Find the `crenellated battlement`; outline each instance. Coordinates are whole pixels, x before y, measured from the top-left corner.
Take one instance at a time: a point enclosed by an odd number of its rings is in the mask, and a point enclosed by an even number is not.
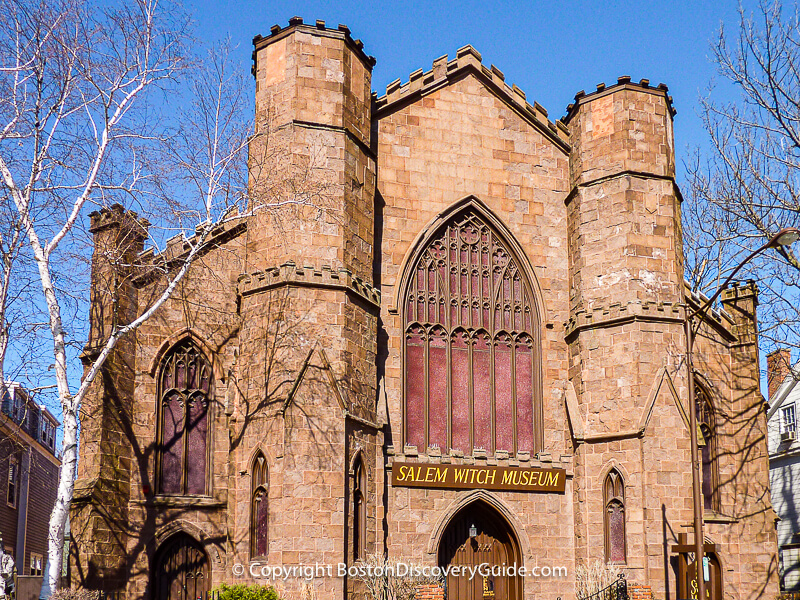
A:
[[[299,266],[293,261],[287,261],[279,266],[247,274],[240,275],[238,279],[238,291],[240,295],[245,296],[261,292],[284,285],[293,285],[323,287],[346,290],[355,294],[371,305],[379,307],[381,295],[380,291],[359,277],[354,276],[352,272],[344,268],[334,269],[327,264],[319,268],[311,266]]]
[[[306,31],[318,35],[342,39],[370,69],[377,63],[375,57],[366,54],[363,49],[364,45],[361,40],[352,38],[350,28],[346,25],[340,23],[336,29],[327,27],[324,20],[316,20],[315,25],[305,24],[303,18],[297,16],[290,18],[287,28],[276,24],[270,28],[270,34],[266,36],[256,35],[253,39],[254,49],[252,55],[253,64],[251,68],[251,73],[256,76],[258,69],[257,56],[259,51],[270,44],[285,37],[294,31]]]
[[[139,217],[138,213],[132,210],[126,210],[120,203],[115,203],[108,207],[103,207],[98,211],[94,211],[89,214],[90,220],[89,232],[95,234],[114,226],[127,229],[138,232],[144,238],[146,238],[150,223],[146,218]]]
[[[373,92],[373,105],[376,118],[380,118],[400,106],[433,92],[461,77],[468,72],[472,72],[487,84],[507,103],[524,118],[554,140],[565,150],[569,148],[569,131],[564,122],[560,120],[554,122],[548,119],[548,111],[535,101],[532,105],[528,100],[525,93],[517,86],[508,84],[502,71],[494,65],[487,66],[483,64],[481,55],[471,44],[458,49],[455,59],[448,60],[448,55],[444,55],[434,60],[430,70],[419,69],[411,73],[408,81],[404,85],[399,78],[389,84],[384,95],[379,97]]]
[[[587,94],[584,90],[577,92],[574,99],[575,101],[567,106],[567,114],[563,118],[563,122],[568,124],[575,115],[580,105],[599,98],[606,95],[625,89],[633,89],[650,93],[664,96],[672,118],[677,114],[677,110],[674,108],[673,99],[668,93],[668,87],[665,83],[660,83],[656,86],[651,86],[649,79],[643,78],[638,83],[632,82],[630,76],[621,76],[617,79],[617,83],[607,87],[605,83],[602,82],[596,85],[596,91]]]

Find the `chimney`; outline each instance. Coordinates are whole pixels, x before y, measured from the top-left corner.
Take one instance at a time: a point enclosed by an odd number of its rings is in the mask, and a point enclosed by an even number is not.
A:
[[[777,391],[787,376],[791,371],[791,351],[787,348],[783,348],[772,352],[767,357],[768,399],[771,401]]]

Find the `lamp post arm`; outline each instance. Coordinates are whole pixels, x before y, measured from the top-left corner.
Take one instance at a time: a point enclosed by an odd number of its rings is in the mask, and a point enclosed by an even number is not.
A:
[[[734,278],[739,271],[751,260],[757,255],[773,245],[774,245],[776,237],[773,238],[752,252],[742,261],[735,268],[728,276],[722,284],[706,302],[690,314],[688,318],[690,320],[694,317],[704,312],[719,296],[722,292]]]

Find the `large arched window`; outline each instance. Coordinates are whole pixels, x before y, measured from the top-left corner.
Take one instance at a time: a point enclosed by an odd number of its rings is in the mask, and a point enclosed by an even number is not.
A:
[[[604,499],[604,533],[606,562],[613,563],[626,563],[625,505],[624,488],[624,481],[618,470],[612,469],[605,478],[603,489]]]
[[[366,543],[366,504],[365,500],[366,492],[366,480],[363,460],[360,453],[354,462],[353,471],[352,498],[352,524],[353,556],[354,560],[358,560],[364,558]]]
[[[259,451],[254,458],[251,469],[251,557],[268,557],[268,469],[266,460],[263,454]]]
[[[538,385],[538,322],[530,285],[521,264],[509,245],[474,207],[469,207],[446,221],[423,246],[412,263],[404,299],[405,345],[405,442],[425,452],[428,446],[459,450],[469,454],[475,449],[483,449],[490,453],[505,450],[512,454],[521,451],[535,452],[540,446],[541,419]]]
[[[208,442],[208,418],[212,379],[212,370],[207,360],[190,340],[185,340],[173,348],[163,359],[158,382],[159,396],[157,441],[158,445],[157,477],[158,493],[169,495],[207,495],[207,466],[209,461]]]
[[[705,510],[714,511],[718,510],[718,478],[716,448],[716,424],[715,413],[711,397],[706,388],[695,381],[696,408],[697,424],[701,433],[698,437],[698,443],[701,453],[702,475],[702,493]]]

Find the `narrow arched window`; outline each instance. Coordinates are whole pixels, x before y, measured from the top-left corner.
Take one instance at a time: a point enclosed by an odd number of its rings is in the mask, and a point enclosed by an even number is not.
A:
[[[696,394],[696,410],[697,424],[699,428],[698,444],[701,452],[702,476],[702,490],[704,510],[714,511],[718,510],[718,478],[716,454],[716,423],[714,407],[707,389],[696,381],[695,386]]]
[[[617,469],[612,469],[605,478],[603,489],[604,499],[604,533],[606,562],[613,563],[626,563],[625,505],[624,490],[624,480]]]
[[[364,558],[366,543],[366,480],[364,466],[362,457],[360,454],[356,459],[353,468],[352,501],[352,524],[353,556],[354,560],[358,560]]]
[[[469,207],[446,221],[419,250],[410,270],[404,298],[405,346],[404,383],[405,405],[404,441],[424,452],[430,447],[459,450],[469,454],[477,448],[492,453],[503,450],[513,454],[522,451],[535,452],[541,445],[541,404],[539,400],[538,323],[531,288],[519,257],[512,252],[511,246],[474,207]]]
[[[254,458],[251,469],[251,557],[267,557],[269,552],[268,539],[268,469],[266,460],[263,454],[259,451]]]
[[[206,495],[208,487],[209,446],[208,441],[209,406],[212,381],[212,370],[207,360],[189,339],[175,346],[165,357],[161,367],[158,383],[159,394],[157,439],[158,449],[157,471],[158,493],[169,495]]]

